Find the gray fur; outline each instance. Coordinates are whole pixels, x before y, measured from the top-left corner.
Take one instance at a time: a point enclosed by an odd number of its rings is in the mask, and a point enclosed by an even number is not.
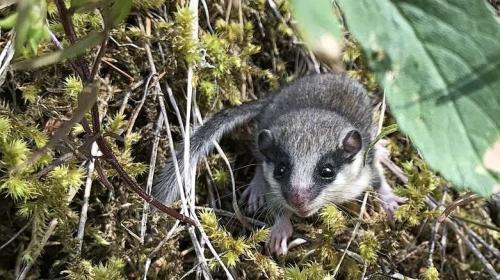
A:
[[[343,137],[351,130],[357,130],[362,136],[362,149],[351,162],[340,165],[338,171],[343,180],[350,182],[362,177],[375,183],[383,180],[373,161],[373,152],[370,152],[366,165],[360,164],[359,157],[362,157],[367,146],[373,138],[374,124],[372,120],[373,114],[370,99],[361,85],[343,75],[329,74],[323,74],[300,78],[264,99],[244,104],[238,107],[223,110],[215,115],[195,131],[191,139],[191,166],[194,168],[199,160],[207,154],[213,147],[212,141],[217,141],[225,134],[237,126],[250,121],[255,121],[258,132],[265,129],[271,131],[276,145],[294,166],[286,185],[311,186],[314,169],[318,162],[325,152],[341,149]],[[295,210],[286,203],[282,192],[287,187],[273,179],[272,173],[275,167],[273,161],[269,160],[270,155],[263,154],[257,147],[254,154],[256,158],[262,165],[249,185],[262,195],[266,194],[271,206],[281,209]],[[175,173],[171,161],[157,175],[154,189],[156,197],[165,202],[171,202],[179,196]],[[351,191],[347,185],[338,186],[328,185],[326,191],[318,187],[317,193],[318,199],[312,207],[316,208],[329,201],[338,202],[355,197],[368,186],[361,188],[357,186]],[[177,158],[181,171],[183,167],[181,150]],[[335,197],[342,190],[350,195]],[[328,197],[320,196],[321,193],[328,193]],[[255,133],[256,142],[259,133]],[[311,213],[318,209],[311,209]]]

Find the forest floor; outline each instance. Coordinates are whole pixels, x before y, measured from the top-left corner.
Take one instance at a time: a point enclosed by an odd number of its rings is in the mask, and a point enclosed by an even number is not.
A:
[[[271,256],[264,246],[272,220],[264,210],[248,218],[251,227],[243,225],[233,209],[231,171],[235,180],[235,193],[238,199],[252,178],[255,162],[251,155],[252,123],[240,128],[220,142],[226,155],[214,154],[200,164],[196,179],[195,209],[202,226],[194,229],[160,212],[152,213],[146,203],[129,188],[124,172],[147,190],[152,184],[152,175],[170,156],[170,143],[180,143],[186,115],[192,115],[196,127],[198,110],[204,117],[225,108],[262,97],[290,81],[307,74],[339,71],[306,48],[294,27],[288,1],[282,0],[236,1],[201,1],[196,14],[189,11],[186,1],[137,0],[125,23],[112,30],[106,44],[88,50],[83,57],[34,70],[6,70],[13,33],[1,31],[0,43],[0,194],[0,279],[177,279],[197,279],[204,276],[221,279],[298,279],[494,279],[500,272],[500,207],[483,198],[455,191],[449,183],[429,169],[405,135],[396,131],[386,136],[391,160],[400,170],[385,170],[389,181],[398,194],[409,199],[389,220],[372,190],[356,201],[343,205],[327,207],[314,217],[294,220],[295,233],[291,241],[294,245],[286,256]],[[360,81],[369,91],[378,109],[382,107],[383,125],[386,129],[395,123],[388,108],[383,105],[383,93],[366,67],[360,50],[347,33],[342,59],[346,74]],[[99,65],[97,111],[83,116],[90,122],[72,123],[68,134],[61,137],[57,133],[75,116],[85,89],[85,75],[95,64]],[[58,40],[66,47],[71,41],[53,1],[48,1],[48,21],[53,37],[38,46],[38,54],[54,51]],[[93,10],[72,14],[72,23],[78,39],[101,26],[101,16]],[[124,171],[120,172],[102,155],[96,157],[95,140],[86,129],[97,125]],[[44,151],[20,173],[11,172],[13,166],[26,161],[40,151]],[[198,22],[197,38],[191,38],[192,24]],[[187,99],[193,97],[190,114],[186,114]],[[13,11],[11,7],[0,11],[2,18]],[[239,200],[239,207],[245,216],[246,202]],[[49,142],[49,152],[40,149]],[[227,169],[226,158],[230,161],[231,169]]]

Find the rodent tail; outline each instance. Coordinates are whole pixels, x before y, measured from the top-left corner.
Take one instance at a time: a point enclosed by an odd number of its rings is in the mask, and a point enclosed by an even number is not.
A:
[[[251,120],[257,116],[267,103],[264,98],[258,100],[248,102],[236,107],[225,109],[215,114],[201,126],[196,129],[190,139],[190,168],[196,168],[198,161],[204,157],[212,150],[214,146],[213,142],[218,140],[226,133],[232,130],[236,127]],[[153,195],[159,200],[165,203],[171,203],[179,199],[179,189],[177,185],[177,179],[174,164],[171,158],[162,169],[156,174],[153,189]],[[183,147],[176,154],[178,166],[182,177],[184,165],[183,158]]]

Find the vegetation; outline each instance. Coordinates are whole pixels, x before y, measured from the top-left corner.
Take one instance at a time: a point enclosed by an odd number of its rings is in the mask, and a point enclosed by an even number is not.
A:
[[[170,145],[181,141],[185,131],[185,117],[189,115],[194,126],[198,123],[197,112],[204,116],[224,108],[264,96],[282,84],[308,73],[337,71],[341,68],[368,87],[377,103],[383,102],[383,92],[376,81],[378,73],[369,71],[370,58],[347,29],[341,43],[341,63],[319,49],[308,50],[299,35],[287,0],[252,1],[202,1],[193,7],[198,1],[148,0],[143,1],[20,0],[15,4],[1,4],[0,110],[0,279],[172,279],[204,277],[246,279],[394,279],[490,279],[497,276],[500,269],[500,227],[493,203],[468,193],[461,193],[451,188],[452,184],[430,169],[413,147],[413,142],[401,132],[393,132],[395,121],[388,107],[384,113],[384,125],[392,161],[402,172],[387,172],[391,185],[409,200],[389,220],[378,201],[376,193],[371,191],[358,201],[343,205],[325,207],[315,217],[294,220],[296,230],[288,256],[271,256],[265,246],[271,220],[264,212],[243,220],[231,202],[233,173],[238,198],[250,180],[254,161],[249,155],[250,137],[246,127],[222,141],[225,155],[213,154],[199,169],[192,205],[170,205],[153,213],[145,201],[155,169],[170,156]],[[233,169],[226,168],[226,155]],[[246,203],[239,202],[243,215]]]

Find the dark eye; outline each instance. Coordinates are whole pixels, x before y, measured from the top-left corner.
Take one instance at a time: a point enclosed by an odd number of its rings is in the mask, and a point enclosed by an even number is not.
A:
[[[284,163],[280,163],[275,167],[274,172],[274,177],[277,179],[281,179],[285,174],[288,170],[288,168]]]
[[[319,175],[324,179],[332,179],[335,175],[335,173],[333,167],[330,165],[326,165],[322,167],[321,168],[319,171]]]

